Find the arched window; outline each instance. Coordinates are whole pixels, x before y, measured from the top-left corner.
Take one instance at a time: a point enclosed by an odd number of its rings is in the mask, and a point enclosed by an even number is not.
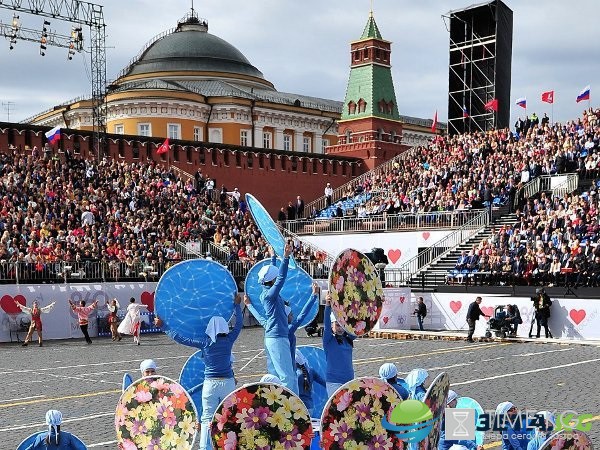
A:
[[[356,110],[356,104],[354,101],[350,101],[348,104],[348,114],[355,114]]]
[[[345,135],[346,139],[346,144],[348,144],[352,142],[352,133],[350,129],[346,129]]]
[[[365,112],[367,103],[366,102],[362,97],[358,102],[358,113],[362,113]]]
[[[384,130],[380,128],[377,131],[377,140],[382,141],[383,139],[384,134]]]

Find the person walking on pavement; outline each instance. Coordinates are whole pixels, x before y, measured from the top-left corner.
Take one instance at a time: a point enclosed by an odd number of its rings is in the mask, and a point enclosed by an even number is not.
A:
[[[473,335],[475,330],[476,322],[481,316],[489,318],[490,316],[484,314],[480,308],[480,305],[482,301],[482,298],[478,296],[475,301],[470,304],[468,309],[467,316],[467,322],[469,329],[467,339],[468,342],[473,342]]]
[[[550,317],[550,309],[552,302],[549,296],[545,292],[544,288],[537,288],[536,291],[536,296],[531,298],[534,303],[535,313],[535,318],[537,326],[537,331],[536,338],[540,338],[540,333],[542,325],[545,330],[545,334],[546,338],[553,338],[553,337],[548,327],[548,320]],[[530,337],[532,337],[531,332],[530,333]]]
[[[85,301],[81,299],[79,306],[76,306],[69,298],[69,303],[72,310],[77,314],[80,328],[88,345],[93,343],[88,333],[89,316],[96,307],[98,303],[98,300],[94,301],[91,305],[87,306]]]
[[[423,297],[419,297],[418,300],[416,307],[413,313],[417,317],[417,321],[419,326],[419,330],[422,331],[424,330],[423,325],[423,321],[427,314],[427,310]]]

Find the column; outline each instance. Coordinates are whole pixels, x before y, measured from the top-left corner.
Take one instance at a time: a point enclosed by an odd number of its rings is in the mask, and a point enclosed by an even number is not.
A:
[[[295,130],[294,139],[295,137],[294,151],[299,152],[303,152],[303,130]]]
[[[274,139],[273,148],[279,150],[283,150],[284,148],[284,141],[283,143],[284,137],[284,130],[281,128],[275,128]]]
[[[254,147],[259,148],[263,148],[263,130],[261,126],[259,126],[255,125],[254,134]]]
[[[312,136],[314,136],[312,144],[312,151],[315,153],[324,153],[322,150],[322,143],[323,139],[321,134],[320,133],[316,133]]]

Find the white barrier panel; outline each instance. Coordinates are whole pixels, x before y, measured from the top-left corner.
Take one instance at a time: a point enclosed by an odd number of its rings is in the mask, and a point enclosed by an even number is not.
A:
[[[382,248],[387,256],[390,264],[389,268],[399,267],[404,263],[418,254],[419,249],[428,248],[451,233],[453,230],[434,231],[367,233],[328,234],[318,235],[305,235],[301,238],[333,255],[336,255],[346,248],[352,248],[364,252],[370,252],[374,247]]]
[[[42,314],[43,332],[44,339],[56,339],[83,338],[78,323],[77,317],[71,310],[68,302],[69,298],[75,303],[85,299],[87,306],[98,299],[98,309],[89,316],[89,336],[97,336],[97,317],[107,315],[108,311],[105,305],[107,299],[117,298],[123,310],[127,308],[130,298],[134,297],[138,303],[143,303],[149,306],[149,310],[154,311],[154,293],[157,283],[101,283],[99,284],[11,285],[4,285],[2,295],[0,299],[0,342],[10,342],[10,329],[20,322],[22,317],[27,317],[25,313],[20,313],[14,302],[15,298],[25,300],[26,306],[30,307],[34,301],[38,301],[41,308],[56,300],[56,305],[50,313]],[[34,339],[38,338],[34,332]]]
[[[390,329],[410,329],[412,308],[411,299],[411,292],[410,288],[385,288],[384,291],[385,298],[379,320],[373,330]]]
[[[519,325],[517,335],[521,337],[528,337],[530,328],[534,313],[533,303],[529,297],[515,297],[496,295],[442,293],[421,293],[416,295],[423,296],[428,309],[428,315],[425,321],[425,328],[452,330],[467,330],[466,316],[469,305],[480,295],[483,299],[481,306],[482,312],[493,316],[495,307],[500,305],[513,304],[517,305],[524,323]],[[572,339],[600,339],[600,300],[576,298],[552,298],[551,315],[549,322],[549,328],[555,338]],[[484,336],[487,326],[487,319],[482,318],[477,322],[475,336]],[[533,334],[537,334],[537,328],[534,324]],[[411,300],[415,303],[415,294]],[[544,336],[543,327],[540,336]]]

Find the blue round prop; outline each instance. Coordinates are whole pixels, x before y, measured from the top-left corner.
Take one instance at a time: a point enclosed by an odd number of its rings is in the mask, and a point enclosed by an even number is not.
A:
[[[192,399],[199,418],[202,414],[202,390],[204,378],[205,365],[202,356],[202,351],[197,351],[189,357],[183,366],[180,375],[179,382],[188,393]]]
[[[24,439],[18,446],[16,450],[23,450],[27,448],[34,443],[37,436],[41,434],[46,434],[46,430],[41,432],[38,432],[31,435]],[[72,442],[73,446],[69,447],[77,450],[87,450],[87,446],[76,436],[71,434],[72,438]]]
[[[469,397],[458,397],[456,408],[465,409],[475,409],[475,423],[477,424],[480,416],[484,411],[480,404],[475,400]],[[479,446],[483,445],[485,432],[481,431],[476,431],[475,438],[476,444]]]
[[[123,375],[122,388],[122,392],[123,392],[133,383],[133,379],[130,374],[126,373]]]
[[[250,194],[245,195],[249,209],[254,220],[267,242],[271,245],[278,256],[282,258],[284,254],[285,240],[274,221],[263,206],[255,197]],[[296,264],[292,256],[290,257],[289,268],[296,268]]]
[[[297,348],[307,361],[309,367],[318,372],[322,379],[326,379],[327,366],[325,353],[323,349],[315,346],[298,346]],[[312,386],[313,411],[310,411],[311,417],[320,418],[328,398],[326,388],[315,382]]]
[[[155,314],[163,321],[163,331],[178,343],[189,346],[199,348],[207,337],[205,331],[211,316],[222,316],[227,320],[231,317],[233,310],[233,303],[237,290],[236,282],[230,272],[224,266],[214,261],[197,259],[181,262],[168,269],[159,280],[155,293]]]
[[[297,270],[289,271],[283,288],[280,294],[282,298],[290,303],[294,317],[298,317],[301,311],[312,295],[312,279],[308,273],[301,268],[297,268]],[[248,272],[245,282],[245,291],[251,301],[254,308],[265,318],[265,312],[260,298],[263,288],[258,282],[258,273],[262,267],[270,264],[271,259],[265,259],[254,265]],[[318,312],[319,306],[318,300],[313,305],[306,316],[301,322],[299,328],[306,326],[314,319]],[[281,261],[277,260],[277,266],[281,265]]]

